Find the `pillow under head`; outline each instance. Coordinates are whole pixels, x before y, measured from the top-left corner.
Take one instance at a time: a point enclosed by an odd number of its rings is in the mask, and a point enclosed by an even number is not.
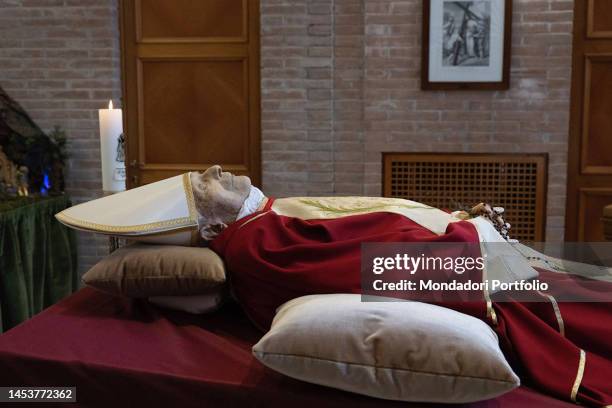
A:
[[[197,295],[209,293],[213,289],[224,285],[226,279],[224,263],[218,255],[208,248],[162,245],[133,244],[117,250],[103,259],[82,276],[82,280],[87,285],[111,294],[139,298],[146,298],[156,296],[174,296]]]

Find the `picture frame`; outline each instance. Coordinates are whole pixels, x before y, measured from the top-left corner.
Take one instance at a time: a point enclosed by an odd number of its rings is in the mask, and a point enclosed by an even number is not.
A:
[[[507,90],[510,85],[511,37],[512,17],[512,0],[423,0],[421,90]]]

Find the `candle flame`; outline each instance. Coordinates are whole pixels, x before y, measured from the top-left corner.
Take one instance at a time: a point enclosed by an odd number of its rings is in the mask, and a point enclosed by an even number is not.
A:
[[[113,105],[112,100],[109,100],[109,102],[108,109],[111,110],[113,109]]]

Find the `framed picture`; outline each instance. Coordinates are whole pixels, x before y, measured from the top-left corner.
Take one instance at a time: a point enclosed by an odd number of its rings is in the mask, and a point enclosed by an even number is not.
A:
[[[485,90],[509,89],[510,54],[512,15],[512,0],[476,0],[468,1],[438,0],[423,0],[423,28],[422,75],[421,88],[427,90],[454,90],[458,89]]]

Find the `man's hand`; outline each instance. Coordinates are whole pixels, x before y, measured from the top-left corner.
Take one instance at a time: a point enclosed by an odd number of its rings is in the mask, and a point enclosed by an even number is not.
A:
[[[490,220],[497,231],[501,234],[504,239],[509,239],[509,235],[508,235],[511,225],[503,219],[502,215],[505,211],[503,207],[492,207],[488,204],[484,203],[480,203],[469,210],[469,214],[473,217],[482,216]]]

